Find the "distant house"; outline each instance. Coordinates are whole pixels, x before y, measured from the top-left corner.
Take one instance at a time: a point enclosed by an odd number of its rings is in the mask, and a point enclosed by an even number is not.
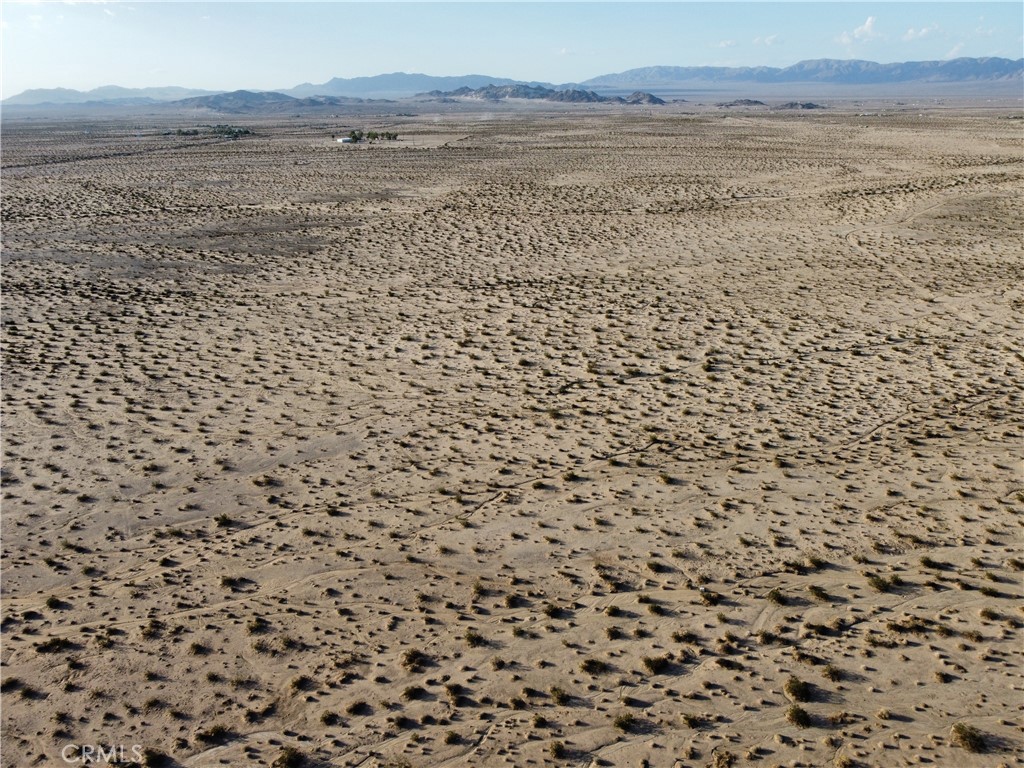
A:
[[[352,143],[354,142],[353,138],[346,136],[347,137],[343,137],[337,138],[337,142],[340,143]]]

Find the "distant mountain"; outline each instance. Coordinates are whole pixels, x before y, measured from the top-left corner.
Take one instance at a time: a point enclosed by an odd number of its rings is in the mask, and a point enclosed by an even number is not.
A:
[[[823,83],[853,85],[919,82],[937,83],[1021,80],[1024,76],[1024,59],[993,58],[962,58],[943,61],[931,61],[882,64],[868,61],[823,59],[802,61],[786,68],[760,67],[685,67],[663,66],[648,67],[595,77],[580,83],[580,87],[618,89],[636,87],[661,88],[689,82],[722,83]]]
[[[646,92],[636,91],[624,98],[624,102],[631,104],[658,105],[664,105],[666,102],[658,97]]]
[[[748,83],[767,84],[787,83],[833,85],[885,85],[905,83],[938,84],[963,84],[1015,89],[1024,81],[1024,60],[989,57],[881,64],[872,61],[823,59],[802,61],[788,67],[697,67],[653,66],[598,76],[583,82],[559,85],[477,75],[441,77],[399,72],[368,77],[334,78],[322,84],[307,83],[273,92],[263,104],[250,97],[234,97],[205,105],[220,110],[286,107],[279,97],[297,99],[290,107],[331,106],[336,102],[300,103],[309,98],[332,99],[405,98],[422,93],[449,94],[438,98],[533,98],[582,103],[612,98],[601,93],[636,91],[623,102],[656,104],[643,92]],[[178,87],[132,88],[104,86],[86,92],[63,88],[29,90],[2,100],[4,106],[64,105],[117,106],[151,105],[226,95],[222,92]],[[490,89],[508,86],[523,89],[519,95],[498,95]]]
[[[298,105],[298,99],[276,92],[256,92],[244,90],[230,92],[182,99],[175,102],[175,106],[197,109],[206,109],[219,112],[243,112],[276,110],[281,107],[290,108]]]
[[[745,107],[766,106],[766,104],[762,101],[743,98],[745,99],[739,99],[728,102],[715,104],[716,106],[725,108],[738,107]]]
[[[591,90],[569,89],[557,90],[540,86],[522,84],[500,85],[489,84],[476,89],[464,87],[449,91],[434,90],[419,95],[424,97],[437,98],[447,100],[458,98],[495,101],[509,99],[525,99],[567,103],[605,103],[658,105],[666,102],[651,94],[638,91],[625,98],[602,96]]]
[[[191,109],[202,109],[214,112],[235,114],[254,113],[287,112],[304,109],[367,103],[377,101],[350,97],[324,96],[314,96],[306,98],[297,98],[277,92],[259,92],[240,90],[231,92],[189,98],[171,102],[170,106]]]
[[[92,102],[110,102],[124,104],[148,104],[219,93],[215,91],[170,86],[166,87],[132,88],[109,85],[86,91],[62,88],[44,89],[31,89],[3,100],[3,105],[72,104],[82,104]]]
[[[811,110],[824,109],[827,107],[811,102],[787,102],[776,107],[778,110]]]
[[[432,90],[456,90],[462,88],[476,89],[489,85],[505,85],[522,84],[522,81],[505,78],[498,78],[482,75],[448,76],[440,77],[414,73],[397,72],[368,77],[344,78],[334,78],[322,84],[305,83],[289,89],[280,89],[280,92],[299,98],[316,95],[351,96],[385,98],[401,98]],[[550,86],[546,83],[530,83],[530,85]]]

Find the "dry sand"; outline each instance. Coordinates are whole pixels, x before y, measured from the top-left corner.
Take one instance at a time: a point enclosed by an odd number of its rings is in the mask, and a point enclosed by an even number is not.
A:
[[[194,123],[10,121],[3,128],[3,766],[63,765],[68,745],[140,745],[147,765],[516,766],[1022,766],[1021,514],[1024,509],[1024,303],[1022,123],[1002,111],[778,114],[531,111],[391,118],[359,127],[399,131],[401,141],[346,148],[329,140],[342,121],[285,119],[248,124],[256,133],[236,141],[162,134]],[[953,733],[957,722],[977,730],[978,745]]]

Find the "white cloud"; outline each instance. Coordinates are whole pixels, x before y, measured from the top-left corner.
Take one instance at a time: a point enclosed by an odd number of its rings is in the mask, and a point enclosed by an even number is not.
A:
[[[869,16],[863,24],[850,31],[843,31],[835,40],[844,45],[850,45],[856,42],[863,42],[871,40],[880,36],[876,29],[877,16]]]
[[[563,47],[556,51],[556,55],[561,56],[569,56],[574,55],[574,51],[566,47]]]
[[[727,48],[736,46],[737,42],[734,40],[723,40],[718,43],[716,47],[721,48]]]
[[[944,57],[946,59],[951,59],[955,58],[960,54],[964,47],[964,43],[960,42],[955,45]]]
[[[756,45],[760,45],[771,46],[777,42],[781,42],[777,34],[766,36],[759,36],[754,38],[752,42]]]
[[[877,32],[875,30],[875,25],[878,17],[873,16],[869,16],[866,20],[864,24],[856,28],[853,32],[853,36],[859,40],[866,40],[877,36]]]
[[[939,29],[938,25],[933,23],[931,25],[917,29],[910,27],[902,37],[902,40],[907,41],[911,41],[924,38],[928,36]]]

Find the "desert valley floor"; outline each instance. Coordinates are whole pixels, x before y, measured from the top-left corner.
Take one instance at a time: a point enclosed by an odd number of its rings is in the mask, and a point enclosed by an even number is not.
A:
[[[1024,158],[1019,110],[772,111],[576,110],[242,120],[248,135],[177,134],[212,119],[5,120],[3,146],[3,766],[82,764],[90,745],[115,746],[149,766],[895,766],[1024,766],[1021,525],[1024,508]],[[399,140],[347,146],[331,139],[353,128],[398,131]]]

